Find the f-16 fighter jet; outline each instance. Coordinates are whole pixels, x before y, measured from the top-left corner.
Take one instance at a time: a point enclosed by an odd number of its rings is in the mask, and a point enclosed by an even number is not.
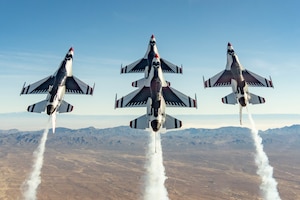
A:
[[[247,106],[249,104],[260,104],[265,103],[265,98],[261,97],[248,92],[248,86],[261,87],[274,87],[271,78],[269,80],[258,75],[250,71],[243,68],[239,61],[238,57],[230,43],[228,43],[227,50],[227,59],[226,70],[222,71],[208,80],[204,81],[204,77],[203,79],[205,88],[210,87],[232,87],[233,93],[230,94],[222,98],[222,102],[226,104],[235,104],[240,103],[240,124],[242,124],[242,108]]]
[[[46,111],[47,114],[52,117],[52,130],[54,134],[55,130],[56,112],[62,113],[69,112],[73,111],[73,106],[65,101],[63,99],[65,94],[77,94],[92,95],[95,87],[91,87],[72,75],[72,67],[73,55],[74,53],[73,48],[70,48],[64,59],[61,63],[58,69],[54,74],[34,83],[29,85],[25,87],[25,82],[22,89],[20,95],[25,94],[47,94],[46,99],[42,101],[32,105],[28,106],[27,111],[32,112],[40,113]]]
[[[147,78],[148,77],[151,70],[151,63],[155,55],[158,54],[158,50],[156,45],[156,41],[154,35],[152,35],[150,39],[150,40],[147,51],[144,57],[124,67],[121,67],[121,73],[140,73],[144,72],[145,74],[145,78]],[[160,58],[161,66],[162,71],[165,73],[178,73],[182,74],[182,67],[178,67],[177,65],[173,64],[162,58]]]
[[[132,83],[132,84],[139,88],[126,96],[116,100],[115,104],[115,108],[134,107],[147,107],[147,114],[144,115],[130,122],[130,127],[138,129],[145,129],[151,127],[154,132],[158,132],[161,128],[172,129],[179,128],[183,125],[181,121],[165,113],[165,107],[197,107],[197,103],[196,99],[197,98],[193,99],[170,87],[168,82],[166,82],[163,76],[163,71],[161,65],[161,61],[157,53],[152,61],[151,65],[151,69],[149,73],[149,77],[144,79],[139,80]]]

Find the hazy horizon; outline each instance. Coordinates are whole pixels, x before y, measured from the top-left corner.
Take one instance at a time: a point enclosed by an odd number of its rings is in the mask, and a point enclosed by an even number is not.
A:
[[[62,114],[58,114],[56,123],[57,127],[61,127],[73,129],[77,129],[89,127],[102,128],[110,128],[120,126],[129,126],[130,121],[138,117],[140,115],[84,115]],[[243,126],[239,124],[239,114],[223,114],[215,115],[217,114],[205,115],[171,115],[174,117],[182,121],[183,125],[182,129],[191,128],[216,128],[232,126],[243,127],[250,128],[250,123],[246,112],[243,115]],[[24,112],[18,113],[10,113],[0,114],[0,121],[1,119],[0,129],[5,130],[16,129],[24,131],[42,130],[48,122],[49,116],[45,114],[36,114]],[[252,114],[258,130],[263,130],[274,128],[279,128],[296,124],[300,124],[300,115],[296,114]]]

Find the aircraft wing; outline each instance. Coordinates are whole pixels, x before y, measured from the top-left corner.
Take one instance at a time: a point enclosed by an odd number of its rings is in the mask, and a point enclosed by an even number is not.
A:
[[[233,77],[231,71],[228,70],[224,70],[211,78],[205,81],[204,82],[204,87],[226,87],[231,86],[231,80]]]
[[[92,95],[93,93],[94,87],[91,87],[74,76],[70,77],[67,77],[66,84],[66,94],[81,94]]]
[[[193,107],[197,108],[197,103],[196,99],[192,99],[192,98],[178,91],[173,88],[169,87],[163,87],[162,90],[163,96],[165,100],[166,104],[166,106],[171,107]]]
[[[115,108],[132,107],[145,107],[147,103],[148,98],[151,96],[150,89],[149,87],[142,87],[132,92],[124,97],[120,98],[121,99],[116,100],[115,104]]]
[[[20,95],[25,94],[44,94],[48,92],[50,86],[53,85],[54,81],[54,77],[53,76],[49,76],[41,80],[29,85],[25,87],[25,83],[21,91]]]
[[[182,74],[182,67],[178,67],[177,65],[173,64],[166,60],[162,58],[160,59],[161,63],[161,67],[163,72],[166,73],[178,73]]]
[[[143,59],[140,59],[128,65],[125,65],[127,66],[121,68],[121,73],[135,73],[144,72],[146,66],[148,66],[148,62],[146,58],[141,58]]]
[[[272,80],[269,80],[254,73],[248,70],[243,70],[242,73],[245,80],[249,86],[262,87],[273,87],[273,85]]]
[[[182,127],[182,121],[179,120],[169,115],[166,115],[166,119],[164,124],[163,127],[167,129],[171,129],[180,128]]]

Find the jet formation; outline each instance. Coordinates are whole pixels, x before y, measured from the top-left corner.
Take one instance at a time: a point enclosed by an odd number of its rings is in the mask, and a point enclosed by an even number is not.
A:
[[[182,74],[183,68],[176,65],[159,56],[155,36],[153,34],[150,39],[148,47],[144,57],[124,67],[121,66],[120,74],[131,73],[144,73],[144,77],[136,81],[132,82],[132,86],[139,88],[120,99],[115,98],[115,108],[138,107],[147,107],[146,114],[130,121],[130,128],[143,129],[151,128],[155,133],[162,129],[174,129],[182,127],[182,121],[166,114],[166,107],[184,107],[197,108],[197,98],[192,98],[178,91],[170,86],[170,82],[166,81],[164,77],[164,73],[169,73]],[[55,133],[56,113],[61,113],[70,112],[74,109],[72,105],[63,100],[65,94],[76,94],[93,95],[95,83],[93,88],[72,75],[72,66],[74,51],[71,47],[55,73],[41,80],[26,86],[26,81],[23,86],[20,95],[29,94],[47,94],[47,99],[29,106],[26,111],[40,113],[45,111],[52,119],[52,129]],[[272,80],[260,76],[246,69],[241,65],[237,55],[229,42],[227,48],[227,63],[224,70],[205,81],[203,76],[204,88],[215,87],[232,87],[232,93],[222,98],[222,102],[226,104],[240,104],[240,124],[242,124],[242,108],[250,104],[260,104],[265,103],[265,99],[248,91],[248,86],[265,87],[273,87]]]
[[[25,81],[21,91],[20,95],[29,94],[47,94],[46,99],[42,101],[32,105],[28,106],[27,111],[32,112],[38,113],[45,112],[52,118],[52,129],[53,133],[55,132],[56,116],[56,112],[60,113],[71,112],[73,109],[73,105],[70,104],[63,100],[65,94],[72,94],[93,95],[94,87],[95,85],[92,87],[83,82],[77,78],[72,74],[72,66],[74,51],[72,46],[67,53],[64,59],[61,63],[58,69],[54,74],[47,77],[41,80],[29,85],[25,87],[26,83]]]
[[[138,87],[138,89],[123,97],[115,100],[115,108],[136,107],[147,107],[147,111],[145,115],[135,119],[130,122],[130,128],[141,129],[151,128],[154,132],[158,132],[162,128],[169,129],[173,129],[182,127],[182,121],[179,120],[171,116],[166,114],[166,107],[186,107],[197,108],[197,100],[190,97],[170,87],[170,83],[164,79],[163,73],[182,73],[182,68],[175,65],[164,59],[160,58],[156,44],[155,38],[152,34],[145,56],[133,63],[121,68],[121,73],[133,73],[144,72],[145,77],[132,83],[132,87]]]
[[[254,73],[246,69],[241,65],[237,55],[235,52],[231,43],[228,43],[227,48],[227,62],[225,70],[224,70],[212,77],[205,81],[203,76],[204,88],[215,87],[232,87],[233,92],[226,96],[221,99],[224,104],[240,104],[240,113],[239,111],[240,119],[240,124],[242,124],[242,108],[247,106],[249,104],[261,104],[266,102],[264,98],[251,93],[248,90],[248,86],[259,87],[274,87],[270,76],[270,80],[269,80]]]

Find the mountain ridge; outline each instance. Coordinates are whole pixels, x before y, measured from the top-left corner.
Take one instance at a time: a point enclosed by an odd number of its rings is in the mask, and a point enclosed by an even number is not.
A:
[[[118,126],[118,127],[99,129],[94,127],[89,127],[78,129],[72,129],[60,127],[56,129],[56,133],[52,134],[50,129],[46,146],[60,147],[59,146],[69,147],[73,146],[82,147],[87,146],[97,148],[98,145],[112,148],[117,147],[122,148],[122,146],[126,147],[141,146],[146,145],[148,131],[133,129],[127,126]],[[211,145],[215,146],[226,145],[237,145],[252,146],[253,142],[251,136],[251,129],[244,127],[234,127],[231,126],[214,129],[198,128],[191,128],[171,131],[161,134],[162,142],[163,146],[171,147],[180,146],[196,146]],[[278,145],[283,143],[288,143],[293,146],[300,142],[300,125],[287,126],[280,128],[269,129],[265,131],[259,131],[259,133],[263,139],[263,144]],[[26,144],[30,144],[34,145],[38,144],[43,131],[21,131],[14,129],[9,130],[0,130],[0,145],[9,145],[26,146]]]

